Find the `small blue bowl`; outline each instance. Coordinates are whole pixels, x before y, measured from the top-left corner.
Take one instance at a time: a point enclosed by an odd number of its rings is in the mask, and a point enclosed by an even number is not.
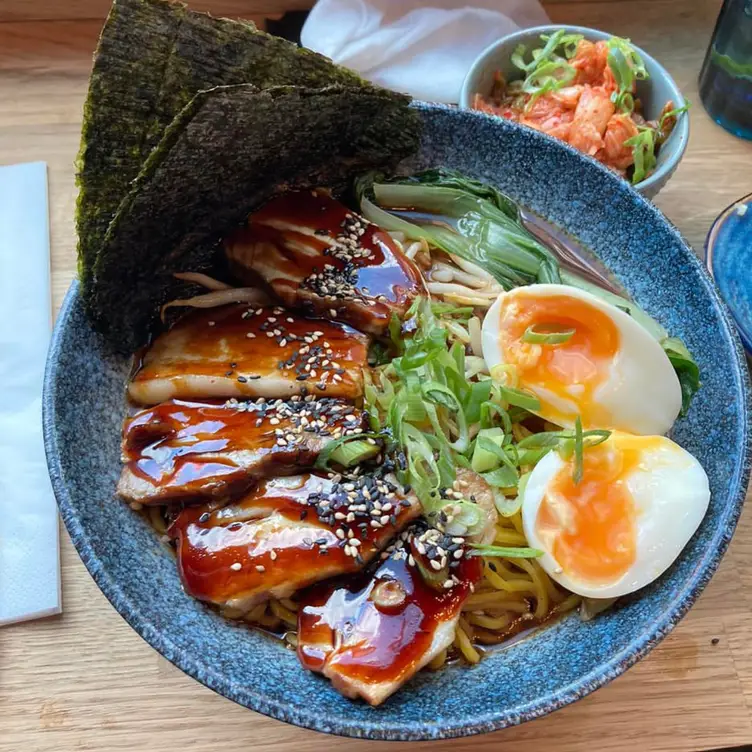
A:
[[[707,236],[705,246],[707,266],[716,283],[723,298],[729,307],[747,353],[752,354],[752,193],[730,205],[716,218]]]
[[[697,457],[709,474],[712,497],[707,517],[673,566],[655,583],[589,623],[581,623],[576,614],[490,655],[474,668],[455,665],[434,673],[423,672],[377,710],[341,697],[324,679],[302,670],[294,654],[263,634],[229,622],[182,591],[173,556],[144,519],[113,496],[119,469],[119,443],[129,359],[109,355],[84,316],[77,284],[73,285],[59,314],[50,350],[44,389],[44,431],[50,476],[64,522],[81,557],[104,594],[140,635],[170,661],[217,692],[247,707],[279,719],[319,731],[368,739],[417,740],[463,736],[496,730],[541,716],[588,694],[618,676],[653,648],[681,619],[709,581],[729,543],[742,506],[749,473],[749,384],[743,353],[732,321],[705,270],[673,226],[646,200],[613,174],[565,145],[504,120],[439,106],[418,105],[425,124],[421,152],[404,170],[444,165],[489,181],[544,218],[576,236],[608,265],[637,301],[674,334],[683,338],[699,363],[704,383],[687,417],[677,422],[673,437]]]
[[[580,26],[552,24],[515,31],[500,38],[483,51],[472,65],[464,81],[460,97],[460,107],[472,108],[476,93],[487,94],[491,91],[497,71],[501,71],[510,82],[522,74],[511,62],[511,56],[520,44],[524,44],[528,50],[538,47],[541,43],[540,34],[551,34],[560,29],[583,35],[585,39],[592,41],[606,41],[614,35],[603,31]],[[672,100],[677,107],[685,105],[686,100],[678,86],[666,69],[655,59],[641,48],[634,46],[642,57],[649,75],[649,79],[637,81],[637,95],[643,106],[643,112],[647,119],[658,119],[665,103]],[[653,198],[663,188],[675,171],[685,152],[689,137],[689,118],[686,112],[678,117],[676,125],[669,137],[658,151],[656,169],[646,178],[634,187],[646,197]]]

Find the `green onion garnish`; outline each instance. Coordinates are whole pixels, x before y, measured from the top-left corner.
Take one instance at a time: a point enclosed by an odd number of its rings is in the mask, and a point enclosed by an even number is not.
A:
[[[529,411],[534,412],[540,409],[540,402],[536,396],[515,388],[501,386],[500,389],[503,399],[510,404],[524,409]]]
[[[624,145],[632,147],[634,163],[634,168],[631,180],[633,184],[637,184],[646,178],[653,170],[657,164],[657,160],[655,155],[656,141],[656,132],[653,128],[647,127],[641,127],[636,135],[624,141]]]
[[[475,544],[471,544],[472,548],[469,555],[510,558],[537,558],[543,555],[543,551],[534,548],[526,547],[506,547],[491,545]]]
[[[332,462],[345,467],[349,467],[371,458],[378,454],[382,447],[376,439],[382,438],[378,433],[364,433],[355,435],[345,436],[333,441],[325,447],[316,460],[315,468],[327,470]]]
[[[574,468],[573,479],[575,484],[579,484],[583,478],[584,446],[582,424],[579,415],[575,421],[574,442]]]
[[[549,330],[538,330],[535,325],[531,325],[526,330],[521,338],[522,342],[538,344],[560,344],[569,341],[576,332],[575,328],[562,329],[557,331]]]

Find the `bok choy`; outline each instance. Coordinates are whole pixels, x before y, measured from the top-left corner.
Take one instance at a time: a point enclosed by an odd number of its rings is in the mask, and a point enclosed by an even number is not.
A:
[[[425,240],[430,246],[473,263],[490,273],[504,289],[535,283],[565,284],[587,291],[616,306],[630,315],[661,343],[678,376],[682,391],[682,414],[686,413],[692,398],[700,385],[698,366],[680,339],[670,337],[663,327],[632,301],[603,289],[561,266],[558,257],[527,230],[523,224],[518,207],[512,200],[491,186],[449,170],[433,169],[408,177],[380,181],[372,174],[361,177],[355,184],[356,196],[362,215],[386,230],[402,232],[410,240]]]

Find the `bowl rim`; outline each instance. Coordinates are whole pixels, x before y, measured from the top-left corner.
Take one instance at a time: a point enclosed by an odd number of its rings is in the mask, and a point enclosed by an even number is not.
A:
[[[219,694],[257,712],[300,727],[341,736],[379,740],[412,741],[454,738],[495,731],[546,715],[587,695],[616,678],[642,658],[674,628],[694,603],[718,567],[734,532],[746,495],[752,449],[752,393],[744,354],[732,316],[711,280],[705,267],[682,238],[675,226],[648,200],[625,184],[619,190],[631,191],[633,199],[644,204],[657,220],[666,223],[687,253],[687,263],[698,271],[700,283],[718,312],[723,333],[731,345],[734,367],[735,395],[739,396],[740,428],[740,459],[734,470],[729,493],[702,556],[671,600],[667,602],[658,619],[650,624],[619,651],[585,675],[516,709],[500,709],[478,718],[436,724],[429,718],[406,722],[384,722],[376,709],[371,722],[342,721],[318,716],[302,706],[271,700],[251,686],[244,686],[241,691],[218,671],[201,665],[156,623],[149,620],[108,571],[105,563],[97,555],[75,509],[63,471],[55,427],[57,394],[58,354],[67,333],[69,321],[80,301],[79,282],[73,281],[58,313],[49,349],[43,388],[43,433],[49,473],[62,518],[77,552],[100,589],[121,616],[147,643],[184,672]],[[445,106],[421,104],[423,110],[448,110]],[[486,118],[482,113],[474,113],[471,117]],[[572,148],[557,141],[559,148]]]
[[[721,228],[730,215],[742,204],[748,206],[752,205],[752,193],[749,193],[732,202],[720,212],[711,225],[704,242],[705,262],[709,275],[717,286],[714,264],[716,245]],[[739,336],[744,347],[748,354],[752,355],[752,330],[737,318],[735,307],[728,304],[724,298],[724,303],[728,306],[730,314],[734,321]]]
[[[486,68],[489,61],[500,48],[512,43],[528,39],[531,34],[538,34],[561,30],[582,34],[587,39],[592,38],[598,41],[608,39],[616,35],[601,30],[583,26],[563,24],[546,24],[517,30],[499,38],[485,48],[475,59],[466,75],[461,88],[459,107],[463,109],[472,109],[472,99],[476,93],[473,82]],[[645,179],[631,186],[637,190],[650,192],[653,188],[657,190],[670,175],[684,156],[689,140],[689,119],[687,111],[679,115],[675,126],[668,140],[677,140],[678,147],[673,157],[663,163]],[[672,90],[672,99],[679,107],[689,103],[674,79],[662,64],[642,48],[630,42],[643,58],[656,69]],[[597,161],[592,157],[583,153],[586,158]],[[554,138],[544,133],[548,138]]]

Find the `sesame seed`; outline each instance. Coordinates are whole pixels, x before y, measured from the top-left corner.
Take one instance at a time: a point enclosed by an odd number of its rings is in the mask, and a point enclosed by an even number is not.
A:
[[[276,551],[272,550],[270,553],[270,557],[272,561],[276,560],[278,555]]]
[[[230,565],[230,569],[235,570],[233,571],[238,571],[242,568],[242,564],[239,562],[234,562],[234,563]]]
[[[261,573],[265,572],[265,567],[262,565],[256,565],[255,569],[259,572]]]

